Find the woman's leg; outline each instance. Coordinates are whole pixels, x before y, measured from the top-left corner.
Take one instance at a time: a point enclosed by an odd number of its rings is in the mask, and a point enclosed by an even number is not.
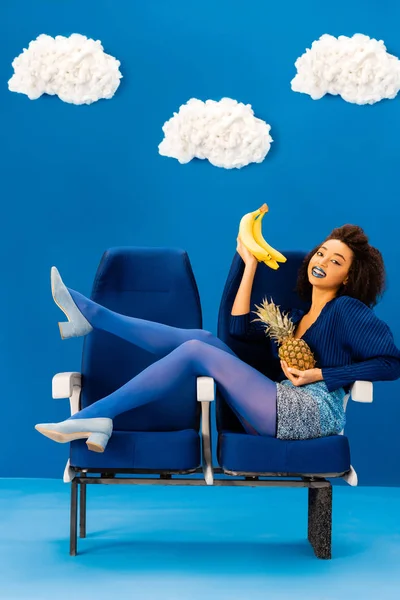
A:
[[[235,356],[200,340],[190,340],[182,344],[166,356],[151,365],[115,392],[79,412],[69,419],[114,418],[118,415],[136,407],[161,399],[164,392],[178,391],[181,383],[189,377],[210,376],[214,378],[225,399],[238,416],[243,418],[243,423],[249,433],[254,433],[252,430],[262,435],[275,436],[276,432],[276,384],[258,371]]]
[[[164,356],[185,342],[193,339],[202,341],[231,354],[235,355],[233,351],[223,342],[206,330],[198,329],[184,329],[138,318],[125,316],[108,309],[87,298],[78,292],[67,288],[75,304],[93,328],[109,332],[138,346],[158,356]]]

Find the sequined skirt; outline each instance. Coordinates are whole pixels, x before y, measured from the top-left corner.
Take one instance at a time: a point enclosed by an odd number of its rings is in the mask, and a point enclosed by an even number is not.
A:
[[[343,388],[329,392],[324,381],[317,382],[298,387],[294,386],[290,380],[285,380],[277,384],[277,438],[289,440],[311,439],[340,433],[345,426],[345,413],[343,407],[343,399],[346,393]]]

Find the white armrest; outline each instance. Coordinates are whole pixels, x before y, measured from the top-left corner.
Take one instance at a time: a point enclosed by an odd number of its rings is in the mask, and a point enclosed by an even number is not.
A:
[[[80,403],[81,385],[82,377],[80,373],[74,372],[57,373],[53,378],[52,383],[52,393],[53,399],[60,399],[69,398],[70,404],[71,416],[80,411]]]
[[[373,401],[373,386],[372,382],[368,381],[357,381],[351,386],[350,395],[352,400],[357,402],[370,403]]]
[[[343,400],[343,406],[345,412],[346,410],[348,401],[350,397],[354,401],[366,403],[371,403],[373,400],[373,386],[372,382],[359,380],[353,383],[350,388],[350,393],[346,394]]]
[[[211,402],[215,400],[214,387],[214,378],[206,376],[197,377],[197,400],[201,402]]]
[[[202,449],[202,462],[204,477],[207,485],[213,485],[214,477],[212,463],[211,438],[211,427],[210,402],[214,401],[215,397],[214,388],[214,378],[206,376],[202,376],[197,378],[197,399],[201,404],[201,414],[202,412],[201,423]]]
[[[344,397],[343,401],[343,405],[345,412],[346,410],[347,404],[350,396],[353,401],[365,403],[371,403],[373,400],[373,384],[369,381],[365,381],[359,380],[354,382],[350,388],[350,392]],[[344,480],[351,486],[358,486],[358,479],[357,474],[353,466],[350,466],[350,471],[344,476]],[[343,429],[340,434],[343,435],[344,433]]]
[[[63,373],[59,373],[54,376],[52,380],[52,395],[53,399],[64,399],[69,398],[70,402],[70,408],[71,416],[80,411],[80,400],[82,376],[77,372],[65,372]],[[76,477],[76,473],[70,468],[70,460],[68,459],[64,472],[63,480],[65,483],[69,483]]]
[[[81,387],[81,374],[76,372],[65,372],[63,373],[59,373],[54,376],[52,380],[52,395],[53,399],[60,399],[71,398],[73,391],[74,386]]]

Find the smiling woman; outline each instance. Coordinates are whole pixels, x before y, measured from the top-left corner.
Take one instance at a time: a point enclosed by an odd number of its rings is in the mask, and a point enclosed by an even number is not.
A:
[[[339,228],[334,229],[321,245],[316,246],[305,258],[299,273],[297,285],[297,291],[300,297],[307,301],[312,301],[311,313],[318,313],[319,307],[334,297],[346,295],[356,298],[371,308],[377,304],[385,289],[385,270],[382,256],[379,250],[370,245],[367,237],[361,227],[354,225],[345,225]]]
[[[339,239],[330,238],[323,243],[316,252],[312,253],[308,263],[307,271],[309,283],[312,287],[312,305],[308,313],[302,319],[296,328],[295,338],[301,338],[318,318],[321,312],[328,302],[339,295],[340,291],[344,292],[349,280],[349,273],[354,257],[354,253],[348,245]]]
[[[381,252],[370,245],[364,231],[356,225],[345,225],[334,230],[317,246],[307,254],[299,271],[297,289],[299,296],[311,304],[308,311],[293,310],[289,312],[290,328],[277,317],[272,326],[273,338],[286,349],[279,354],[288,356],[298,364],[310,364],[309,353],[317,359],[317,366],[296,368],[287,364],[288,358],[281,360],[283,381],[277,381],[277,437],[288,439],[303,439],[338,433],[344,425],[343,398],[351,383],[358,379],[373,381],[385,379],[397,379],[400,375],[400,353],[394,344],[392,335],[386,324],[379,320],[371,310],[384,290],[385,271]],[[241,339],[265,339],[265,333],[250,322],[250,297],[257,262],[239,241],[238,251],[245,263],[245,271],[232,309],[231,334]],[[271,322],[263,321],[269,331]],[[268,313],[274,321],[274,309]]]
[[[349,270],[353,257],[353,253],[344,243],[339,240],[333,240],[331,239],[326,241],[316,253],[314,259],[310,263],[309,267],[312,275],[318,278],[324,278],[328,275],[327,270],[329,262],[330,261],[339,267],[343,267],[343,270],[330,271],[336,274],[336,280],[343,279],[343,273]],[[346,284],[346,279],[342,281]],[[339,249],[343,254],[339,253]],[[347,258],[343,255],[347,254]]]

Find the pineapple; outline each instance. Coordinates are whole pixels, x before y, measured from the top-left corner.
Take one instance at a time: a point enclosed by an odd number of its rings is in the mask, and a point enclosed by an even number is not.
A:
[[[256,305],[257,310],[253,312],[259,316],[252,321],[261,321],[265,327],[265,333],[280,345],[278,352],[280,359],[285,361],[289,367],[304,370],[314,368],[316,362],[313,354],[307,343],[302,339],[294,339],[295,325],[285,313],[281,313],[279,306],[277,307],[272,300],[269,304],[265,297],[260,306]]]

